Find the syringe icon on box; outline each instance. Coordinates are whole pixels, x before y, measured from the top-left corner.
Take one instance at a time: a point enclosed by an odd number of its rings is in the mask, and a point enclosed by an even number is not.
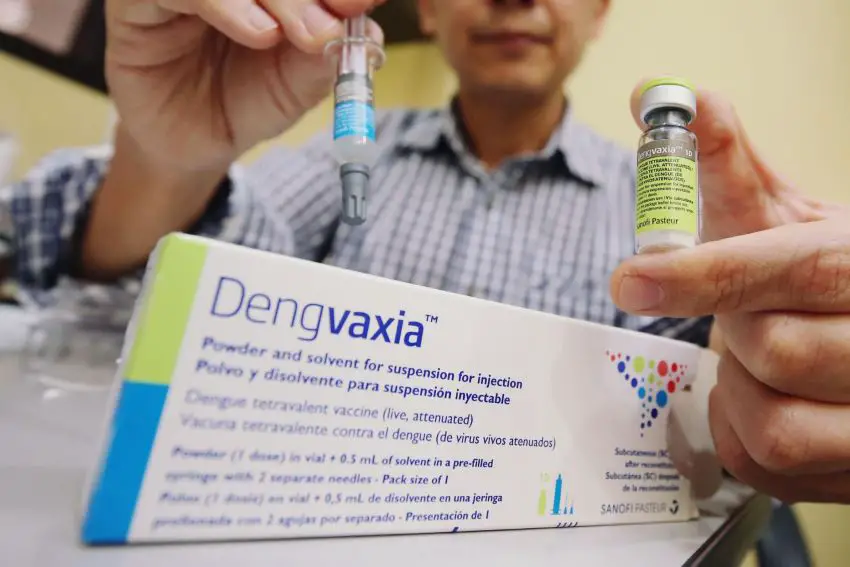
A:
[[[548,509],[549,515],[574,515],[574,504],[567,499],[567,493],[564,487],[562,475],[558,474],[554,482],[554,488],[551,502],[548,497],[546,488],[541,488],[538,501],[538,515],[545,516]],[[543,474],[543,480],[548,482],[549,478],[549,474]]]

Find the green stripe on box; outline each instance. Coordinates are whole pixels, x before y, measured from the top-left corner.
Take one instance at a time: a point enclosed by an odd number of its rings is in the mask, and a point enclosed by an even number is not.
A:
[[[166,385],[170,384],[194,301],[200,278],[207,256],[208,248],[203,242],[175,235],[166,236],[157,255],[155,271],[144,307],[135,330],[135,338],[126,369],[125,379],[136,382]]]

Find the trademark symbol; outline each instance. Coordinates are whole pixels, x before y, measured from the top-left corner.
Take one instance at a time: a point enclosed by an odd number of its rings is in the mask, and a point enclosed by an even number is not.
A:
[[[425,318],[426,322],[433,323],[437,323],[438,321],[438,316],[427,314],[426,314]]]

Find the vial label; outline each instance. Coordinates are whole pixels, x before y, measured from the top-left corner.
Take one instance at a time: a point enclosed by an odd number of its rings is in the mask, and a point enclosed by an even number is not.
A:
[[[335,89],[334,128],[334,139],[349,137],[365,138],[375,142],[374,108],[373,89],[369,77],[364,75],[351,73],[339,76]]]
[[[648,142],[639,148],[637,164],[636,234],[659,230],[673,230],[698,235],[698,200],[696,150],[694,142],[690,140],[659,140]]]

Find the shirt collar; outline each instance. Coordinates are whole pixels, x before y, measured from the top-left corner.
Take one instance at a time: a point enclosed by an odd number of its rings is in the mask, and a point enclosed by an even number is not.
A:
[[[601,185],[604,179],[599,152],[602,148],[598,137],[591,129],[577,121],[572,106],[568,104],[563,118],[544,149],[528,159],[541,161],[554,160],[566,167],[569,173],[591,186]],[[454,99],[447,107],[426,114],[405,131],[399,141],[401,147],[412,150],[425,152],[436,150],[441,147],[447,147],[459,156],[468,156],[469,152],[463,140],[461,126],[456,109],[456,103]]]

